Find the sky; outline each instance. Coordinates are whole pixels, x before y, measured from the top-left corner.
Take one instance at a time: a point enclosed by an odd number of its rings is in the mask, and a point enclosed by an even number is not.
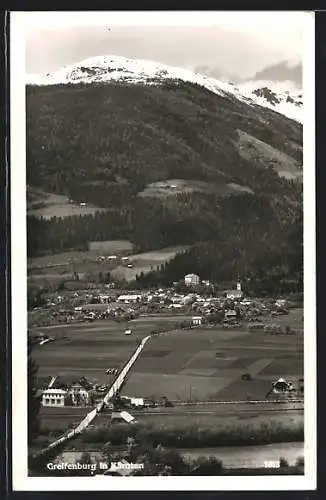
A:
[[[302,44],[305,20],[309,13],[297,12],[202,12],[120,12],[59,12],[33,12],[19,13],[24,25],[27,73],[44,73],[53,71],[65,65],[73,64],[89,57],[104,55],[120,55],[132,58],[147,59],[166,64],[194,69],[206,67],[206,70],[216,72],[212,76],[234,76],[242,78],[252,76],[258,71],[282,61],[302,62]]]

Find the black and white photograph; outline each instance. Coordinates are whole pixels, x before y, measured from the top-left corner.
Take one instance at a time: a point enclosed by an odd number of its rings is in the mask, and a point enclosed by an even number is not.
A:
[[[179,490],[312,489],[316,487],[315,379],[316,375],[314,157],[314,14],[310,12],[249,12],[32,11],[10,13],[12,340],[12,408],[13,488],[17,490]]]

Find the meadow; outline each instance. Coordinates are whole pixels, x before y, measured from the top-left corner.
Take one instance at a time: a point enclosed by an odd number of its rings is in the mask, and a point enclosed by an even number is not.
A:
[[[90,273],[111,273],[112,278],[130,281],[134,280],[141,272],[147,273],[174,258],[176,254],[185,250],[187,246],[177,246],[169,247],[138,254],[132,254],[133,245],[127,240],[108,240],[110,241],[89,242],[89,250],[81,251],[71,251],[31,258],[28,259],[28,274],[29,282],[38,284],[57,283],[61,281],[70,280],[73,271],[78,272],[81,280],[86,275]],[[97,258],[101,256],[116,255],[121,256],[127,253],[129,260],[133,268],[118,264],[114,261],[100,260]]]
[[[133,267],[129,268],[124,266],[117,266],[111,273],[113,278],[124,279],[128,281],[132,281],[141,273],[145,274],[170,261],[179,253],[184,251],[189,247],[180,245],[178,246],[173,246],[138,254],[130,255],[129,260]]]
[[[295,335],[281,336],[276,337],[259,332],[250,333],[244,330],[232,330],[196,328],[158,337],[154,342],[146,346],[122,392],[140,396],[158,396],[163,394],[172,400],[194,401],[207,400],[221,401],[255,399],[265,399],[272,387],[272,383],[283,377],[297,385],[299,379],[303,374],[303,338],[300,332]],[[253,376],[251,381],[242,381],[241,376],[248,372]]]
[[[203,327],[186,330],[175,330],[153,338],[148,342],[133,368],[121,393],[138,397],[156,397],[167,396],[170,400],[187,401],[225,401],[253,399],[265,399],[271,388],[273,382],[283,377],[297,385],[298,381],[303,375],[303,334],[299,331],[293,335],[271,335],[261,332],[249,332],[245,329],[233,330]],[[36,347],[33,355],[39,366],[39,376],[58,375],[73,375],[77,377],[84,375],[91,380],[103,383],[107,381],[106,369],[122,367],[143,337],[160,327],[174,329],[180,320],[179,316],[172,317],[157,316],[140,318],[127,323],[117,323],[113,321],[106,321],[57,327],[37,329],[57,338],[55,342]],[[240,378],[246,371],[252,374],[252,381],[245,381]],[[130,326],[133,332],[132,336],[124,336],[124,330]],[[291,312],[287,318],[287,322],[291,323]]]
[[[96,213],[98,211],[105,211],[105,209],[89,204],[82,206],[79,204],[69,202],[69,198],[66,196],[34,190],[33,195],[33,199],[28,201],[27,210],[28,215],[50,219],[54,217],[60,217],[62,218],[77,215],[87,215]]]

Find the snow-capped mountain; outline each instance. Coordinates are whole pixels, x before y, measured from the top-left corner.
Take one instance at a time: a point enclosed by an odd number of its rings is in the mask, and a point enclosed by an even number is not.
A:
[[[57,71],[43,75],[28,75],[26,83],[30,85],[48,85],[84,83],[88,84],[114,81],[128,84],[141,83],[148,85],[158,85],[166,80],[174,80],[194,83],[204,87],[217,95],[233,97],[252,106],[258,105],[272,109],[302,124],[302,90],[293,88],[293,84],[289,81],[289,88],[286,87],[287,82],[282,82],[282,86],[274,83],[254,81],[235,85],[218,80],[187,69],[169,66],[147,60],[131,59],[121,56],[108,56],[89,58],[73,65],[63,67]]]

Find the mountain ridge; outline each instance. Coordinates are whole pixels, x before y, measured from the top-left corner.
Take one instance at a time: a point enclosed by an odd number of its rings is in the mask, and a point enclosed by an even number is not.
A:
[[[73,249],[87,249],[89,241],[128,239],[138,252],[178,245],[194,246],[198,249],[183,257],[190,268],[197,269],[199,259],[205,259],[207,278],[221,279],[241,273],[258,277],[264,276],[277,285],[281,279],[294,279],[300,288],[302,261],[301,243],[302,235],[302,125],[266,107],[251,104],[229,92],[216,93],[197,83],[165,78],[158,84],[147,85],[142,82],[100,81],[38,86],[32,85],[26,87],[27,147],[27,182],[32,187],[67,196],[75,202],[86,202],[106,209],[89,215],[78,215],[48,220],[28,216],[28,252],[30,256]]]
[[[288,100],[288,96],[284,91],[278,93],[272,101],[263,94],[254,93],[252,88],[246,84],[233,85],[190,70],[166,65],[147,60],[132,59],[121,56],[108,55],[88,58],[72,65],[66,66],[56,71],[42,75],[27,75],[26,80],[27,85],[51,85],[84,83],[88,84],[110,82],[114,81],[127,84],[134,83],[140,83],[148,85],[158,85],[169,79],[173,79],[200,85],[212,92],[221,96],[229,95],[252,106],[258,105],[272,109],[292,119],[302,123],[302,100],[297,96],[303,92],[291,88],[291,101]],[[274,90],[270,89],[274,95]]]

